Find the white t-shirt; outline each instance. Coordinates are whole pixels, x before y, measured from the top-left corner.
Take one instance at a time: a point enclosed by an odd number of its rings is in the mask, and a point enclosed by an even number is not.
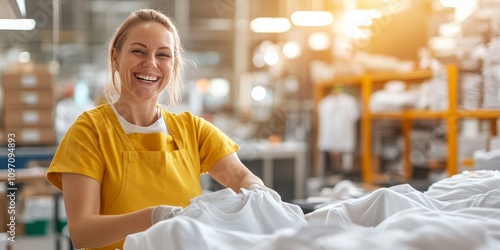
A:
[[[124,250],[141,249],[232,249],[222,247],[226,244],[234,246],[240,243],[244,246],[251,243],[255,245],[259,241],[272,239],[271,235],[278,231],[290,229],[296,229],[307,226],[302,210],[299,206],[281,201],[273,197],[269,192],[261,190],[251,190],[241,189],[241,193],[236,193],[229,188],[192,198],[190,205],[180,212],[174,218],[156,223],[154,226],[145,231],[127,236],[124,245]],[[218,236],[207,240],[209,234],[218,234]]]
[[[271,233],[278,229],[291,227],[295,228],[307,225],[303,212],[299,206],[276,199],[269,192],[261,190],[253,190],[241,189],[241,192],[237,194],[231,188],[226,188],[221,190],[196,197],[191,200],[191,204],[178,214],[185,216],[189,216],[207,224],[216,226],[221,228],[240,231],[263,234]]]
[[[356,100],[353,96],[344,93],[340,93],[335,95],[330,95],[322,99],[319,104],[318,111],[319,123],[318,144],[318,148],[323,151],[330,151],[350,153],[354,151],[356,144],[356,122],[360,116],[360,112]]]
[[[252,248],[245,248],[255,250],[280,250],[284,249],[305,250],[315,250],[330,249],[341,250],[364,249],[458,249],[497,249],[500,244],[500,238],[498,233],[500,229],[500,210],[495,208],[466,208],[455,211],[437,211],[424,208],[410,208],[396,213],[374,227],[366,227],[355,225],[350,226],[335,224],[310,226],[302,228],[295,232],[279,235],[270,241],[263,241]]]
[[[178,216],[167,220],[158,222],[145,231],[127,236],[122,250],[158,250],[171,249],[230,250],[238,249],[239,250],[254,250],[256,245],[260,243],[270,243],[278,234],[256,234],[234,230],[224,229],[198,221],[196,219],[185,216]]]
[[[137,133],[145,134],[154,133],[160,132],[161,133],[169,134],[169,132],[160,110],[161,109],[157,108],[158,117],[159,117],[156,122],[147,127],[140,126],[130,123],[123,118],[117,111],[114,106],[115,105],[111,105],[111,106],[119,121],[126,134]]]
[[[433,183],[424,194],[430,197],[443,201],[458,201],[472,197],[479,194],[485,194],[490,191],[496,189],[500,189],[500,170],[476,170],[474,171],[463,171],[463,172]]]
[[[316,225],[342,225],[351,226],[355,225],[367,227],[377,226],[382,222],[399,212],[409,209],[418,208],[436,211],[457,211],[461,209],[476,207],[489,208],[496,208],[500,207],[500,189],[493,189],[483,193],[478,193],[469,197],[452,201],[442,201],[431,197],[415,189],[408,184],[403,184],[385,188],[381,188],[361,198],[345,200],[338,203],[325,206],[308,214],[305,216],[309,226]]]

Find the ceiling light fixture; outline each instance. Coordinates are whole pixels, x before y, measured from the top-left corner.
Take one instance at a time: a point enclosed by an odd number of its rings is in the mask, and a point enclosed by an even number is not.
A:
[[[308,1],[301,1],[299,4],[297,9],[292,13],[291,18],[293,24],[297,26],[305,26],[310,27],[314,26],[318,27],[325,26],[332,24],[334,20],[332,13],[326,10],[324,4],[324,0],[310,0]]]
[[[258,17],[251,21],[250,25],[253,32],[258,33],[282,33],[288,31],[291,27],[290,21],[286,18],[279,17],[275,18],[269,17]]]
[[[291,18],[293,24],[299,26],[326,26],[332,24],[333,20],[333,16],[330,12],[326,11],[294,11],[296,12],[292,13]]]
[[[32,30],[34,29],[36,25],[36,21],[33,19],[0,19],[0,30]]]
[[[26,15],[26,9],[25,0],[16,0],[19,10],[22,16],[25,17]]]
[[[282,33],[286,32],[291,29],[291,24],[288,18],[285,17],[285,13],[282,13],[285,6],[283,6],[282,0],[272,1],[264,0],[256,1],[256,7],[258,10],[258,14],[250,23],[250,27],[253,32],[258,33]]]

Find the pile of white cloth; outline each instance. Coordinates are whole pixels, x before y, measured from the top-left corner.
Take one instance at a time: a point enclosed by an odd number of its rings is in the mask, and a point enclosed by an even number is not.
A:
[[[146,231],[128,236],[124,244],[124,250],[151,249],[236,249],[236,245],[241,249],[249,249],[257,243],[274,238],[273,233],[280,229],[296,229],[307,226],[303,212],[299,206],[281,201],[279,197],[275,197],[266,191],[241,189],[240,193],[236,193],[231,189],[227,188],[222,190],[206,194],[193,198],[190,205],[179,213],[176,217],[156,223]]]
[[[483,149],[479,150],[476,150],[473,155],[474,163],[474,169],[479,170],[500,170],[500,149],[492,150],[488,151]]]
[[[344,200],[321,208],[305,215],[300,212],[295,205],[282,202],[267,192],[259,190],[250,191],[244,190],[238,195],[225,190],[213,193],[207,198],[194,199],[192,208],[188,207],[183,214],[156,224],[146,231],[127,236],[123,250],[150,249],[258,249],[262,250],[299,249],[436,249],[498,249],[500,242],[500,172],[488,170],[464,171],[465,172],[436,182],[425,192],[418,191],[407,184],[378,189],[362,197]],[[210,214],[212,210],[217,212]]]

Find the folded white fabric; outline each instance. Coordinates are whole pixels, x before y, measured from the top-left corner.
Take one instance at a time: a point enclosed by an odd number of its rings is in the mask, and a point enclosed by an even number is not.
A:
[[[500,170],[500,149],[494,149],[489,151],[482,149],[480,149],[473,152],[474,165],[474,169],[479,170]]]
[[[342,199],[355,198],[363,196],[367,192],[365,192],[360,188],[355,185],[352,181],[348,180],[343,180],[339,182],[332,188],[326,188],[326,187],[321,190],[321,195],[327,197],[331,197],[337,199]]]

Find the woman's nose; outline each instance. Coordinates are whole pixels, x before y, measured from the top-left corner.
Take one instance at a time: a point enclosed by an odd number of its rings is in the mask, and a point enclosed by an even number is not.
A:
[[[143,66],[144,67],[151,69],[157,68],[156,67],[156,61],[154,56],[148,56],[144,59]]]

